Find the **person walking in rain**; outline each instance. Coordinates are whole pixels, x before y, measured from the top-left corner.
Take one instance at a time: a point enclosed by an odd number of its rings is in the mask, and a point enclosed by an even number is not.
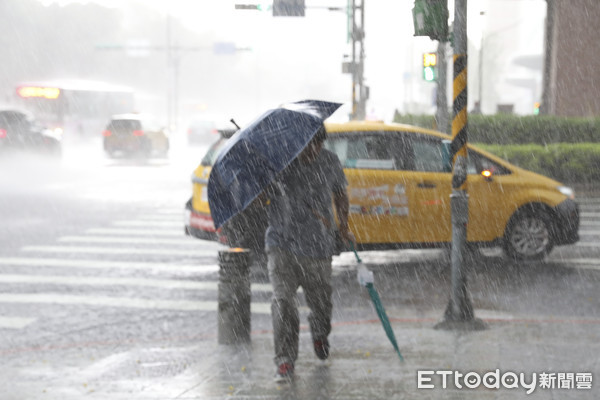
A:
[[[325,126],[321,127],[304,150],[282,173],[265,193],[269,200],[267,204],[268,227],[265,236],[265,246],[268,258],[269,277],[273,286],[272,315],[274,333],[275,363],[277,367],[276,380],[292,379],[299,346],[299,314],[297,304],[297,289],[302,286],[310,313],[308,318],[315,354],[321,360],[328,359],[330,347],[328,339],[331,329],[332,304],[331,269],[332,256],[335,252],[335,233],[336,226],[333,207],[339,223],[339,233],[345,242],[356,242],[354,235],[348,228],[349,203],[346,188],[347,182],[340,162],[335,154],[322,148],[326,137]]]

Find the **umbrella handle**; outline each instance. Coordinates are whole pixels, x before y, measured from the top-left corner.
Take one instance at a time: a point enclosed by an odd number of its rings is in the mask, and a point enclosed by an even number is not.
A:
[[[362,261],[357,252],[352,242],[349,242],[350,246],[354,253],[358,263],[360,265],[357,271],[357,277],[358,283],[362,286],[367,287],[368,283],[372,285],[374,281],[374,277],[373,272],[367,269],[362,263]]]
[[[362,263],[362,259],[359,256],[355,248],[354,243],[350,241],[349,243],[350,245],[351,250],[353,251],[355,256],[358,263]]]

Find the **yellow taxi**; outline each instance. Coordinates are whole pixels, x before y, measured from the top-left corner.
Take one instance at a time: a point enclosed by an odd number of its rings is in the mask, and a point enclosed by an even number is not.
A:
[[[139,154],[148,157],[154,155],[166,157],[169,150],[169,138],[166,129],[159,124],[152,116],[141,114],[119,114],[112,117],[103,133],[103,147],[105,152],[111,157],[115,157],[119,155]]]
[[[324,147],[338,155],[348,181],[350,205],[349,223],[361,250],[445,247],[451,242],[451,225],[450,200],[452,175],[449,154],[450,136],[438,132],[408,125],[361,121],[353,121],[345,123],[326,123],[328,138]],[[523,169],[469,144],[466,189],[469,195],[469,221],[467,229],[467,239],[470,244],[482,247],[502,246],[510,258],[527,260],[543,258],[555,246],[578,242],[579,211],[572,189],[550,178]],[[206,188],[211,167],[227,138],[222,136],[210,149],[192,176],[193,194],[187,205],[186,233],[200,238],[220,240],[210,217]],[[263,232],[252,232],[259,236]]]

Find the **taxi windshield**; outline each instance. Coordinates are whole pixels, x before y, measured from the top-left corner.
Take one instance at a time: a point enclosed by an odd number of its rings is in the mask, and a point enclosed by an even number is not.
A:
[[[208,151],[203,158],[201,162],[202,167],[203,166],[212,166],[215,162],[219,153],[220,150],[223,146],[225,144],[226,140],[225,138],[221,138],[210,147]]]

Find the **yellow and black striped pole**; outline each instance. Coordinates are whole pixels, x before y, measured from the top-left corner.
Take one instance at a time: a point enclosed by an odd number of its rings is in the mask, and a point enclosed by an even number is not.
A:
[[[466,247],[468,214],[468,195],[466,190],[467,174],[467,143],[468,123],[467,100],[467,0],[455,0],[454,41],[453,106],[452,139],[450,147],[450,155],[453,165],[451,204],[452,236],[451,263],[451,278],[452,288],[450,300],[445,312],[443,321],[436,325],[437,329],[479,330],[485,329],[485,325],[481,320],[475,319],[473,309],[467,288],[467,278],[465,269],[463,265]]]
[[[467,54],[455,54],[453,64],[454,71],[453,88],[453,110],[452,133],[452,140],[450,148],[450,158],[453,163],[453,172],[452,189],[461,189],[466,181],[467,140],[468,134],[467,91]]]

